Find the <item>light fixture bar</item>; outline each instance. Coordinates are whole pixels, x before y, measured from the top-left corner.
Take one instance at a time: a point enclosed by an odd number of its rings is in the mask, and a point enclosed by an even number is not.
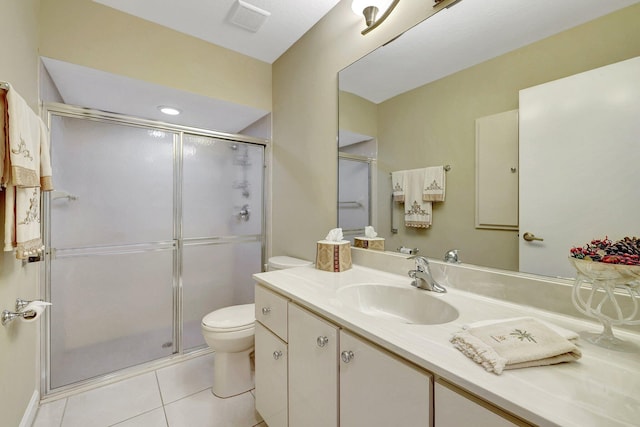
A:
[[[391,13],[395,7],[396,7],[400,0],[393,0],[393,1],[386,10],[380,17],[380,18],[374,21],[370,26],[368,22],[367,23],[368,27],[364,29],[360,34],[364,35],[371,31],[380,25]]]

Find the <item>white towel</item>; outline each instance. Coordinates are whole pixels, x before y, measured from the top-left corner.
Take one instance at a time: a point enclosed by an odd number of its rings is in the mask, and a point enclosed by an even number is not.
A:
[[[432,206],[431,202],[426,202],[422,200],[422,196],[424,179],[425,168],[405,171],[405,226],[416,228],[429,228],[432,223]]]
[[[41,238],[40,228],[40,190],[38,187],[28,188],[21,188],[10,185],[5,190],[6,206],[11,208],[5,209],[5,251],[11,251],[16,249],[16,259],[26,259],[30,256],[34,256],[41,252],[44,248]]]
[[[53,190],[48,138],[48,131],[44,123],[29,107],[16,91],[11,88],[7,90],[0,90],[0,126],[1,184],[5,187],[5,251],[16,249],[16,257],[22,260],[39,253],[43,248],[40,232],[40,209],[41,191],[49,191]]]
[[[40,143],[41,133],[40,120],[30,108],[21,96],[17,94],[15,90],[9,89],[6,93],[6,107],[8,114],[8,120],[6,124],[6,134],[5,139],[6,147],[5,155],[9,160],[9,167],[5,169],[3,182],[20,187],[35,187],[40,185],[39,179],[40,167]]]
[[[405,194],[404,190],[405,186],[405,171],[397,171],[391,173],[392,177],[392,186],[393,202],[405,202]]]
[[[434,201],[441,202],[445,200],[445,177],[446,175],[443,166],[438,166],[434,167],[429,167],[425,168],[425,175],[423,193],[423,201]]]
[[[501,374],[504,369],[512,369],[553,364],[578,360],[581,356],[581,352],[575,344],[536,319],[530,318],[518,318],[492,322],[482,322],[471,325],[461,332],[455,333],[450,340],[454,346],[467,356],[484,367],[486,371]]]

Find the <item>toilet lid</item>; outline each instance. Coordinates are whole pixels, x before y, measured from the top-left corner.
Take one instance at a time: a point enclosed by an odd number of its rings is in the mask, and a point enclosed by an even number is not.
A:
[[[206,315],[202,320],[202,324],[207,327],[217,329],[222,329],[237,330],[253,326],[255,321],[255,304],[246,304],[227,307],[216,310]]]
[[[312,262],[305,260],[297,258],[286,256],[275,256],[268,259],[268,264],[274,268],[283,269],[296,267],[307,266],[312,264]]]

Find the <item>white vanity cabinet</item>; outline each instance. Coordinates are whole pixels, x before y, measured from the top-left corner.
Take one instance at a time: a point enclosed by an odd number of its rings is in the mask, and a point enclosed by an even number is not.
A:
[[[289,341],[289,422],[292,427],[338,427],[338,334],[339,328],[333,324],[292,303],[289,303],[289,329],[288,333]]]
[[[288,346],[286,342],[287,336],[287,312],[288,300],[260,286],[256,286],[255,297],[256,322],[255,327],[255,363],[256,409],[260,414],[269,427],[288,427],[288,422]]]
[[[426,372],[342,329],[340,335],[340,427],[381,426],[398,426],[427,427],[431,426],[431,376]]]
[[[514,417],[462,390],[441,380],[436,380],[434,388],[434,411],[435,427],[458,427],[462,426],[487,427],[505,427],[530,426],[530,425]]]

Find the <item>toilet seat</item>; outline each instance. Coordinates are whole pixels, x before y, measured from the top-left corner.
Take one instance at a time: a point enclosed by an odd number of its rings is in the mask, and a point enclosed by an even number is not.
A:
[[[255,320],[255,304],[245,304],[222,308],[214,311],[206,315],[202,320],[202,325],[204,329],[213,332],[229,332],[253,329]]]

